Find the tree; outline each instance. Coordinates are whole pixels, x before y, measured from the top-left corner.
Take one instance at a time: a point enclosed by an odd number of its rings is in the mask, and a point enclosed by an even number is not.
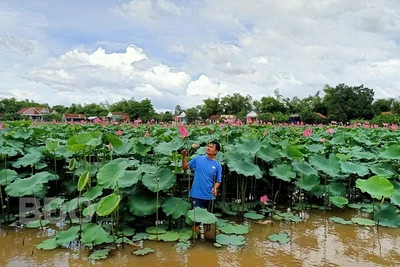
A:
[[[176,105],[174,113],[176,116],[180,115],[182,113],[182,109],[180,105]]]
[[[185,112],[189,123],[193,123],[197,120],[199,119],[199,113],[197,109],[195,108],[190,108],[185,111],[187,112]]]
[[[262,97],[260,101],[254,101],[254,105],[256,109],[257,112],[263,113],[267,113],[280,112],[285,113],[286,111],[285,105],[273,97]]]
[[[200,112],[201,116],[203,119],[207,119],[210,118],[211,115],[216,115],[221,114],[223,110],[222,109],[220,105],[220,100],[219,98],[215,98],[213,99],[209,98],[204,100],[203,99],[204,104],[201,108]]]
[[[253,108],[252,103],[252,98],[250,95],[244,96],[238,93],[236,93],[231,96],[229,95],[222,98],[220,103],[222,110],[223,113],[228,115],[229,114],[235,115],[243,119]]]
[[[374,114],[374,109],[372,104],[374,95],[373,89],[366,88],[362,85],[358,86],[348,86],[344,84],[340,84],[335,87],[331,87],[327,84],[324,89],[325,95],[323,99],[323,103],[327,110],[327,119],[330,120],[345,122],[349,121],[353,119],[369,119],[373,118]]]
[[[56,111],[58,114],[62,114],[66,113],[66,112],[68,109],[68,107],[61,105],[56,105],[52,107],[52,110]]]
[[[161,112],[158,117],[159,117],[159,121],[164,122],[170,122],[174,120],[174,116],[171,112],[167,111],[165,113]]]
[[[373,106],[377,115],[381,114],[382,112],[386,112],[391,111],[391,108],[395,100],[394,98],[391,98],[387,99],[377,99],[373,104]]]

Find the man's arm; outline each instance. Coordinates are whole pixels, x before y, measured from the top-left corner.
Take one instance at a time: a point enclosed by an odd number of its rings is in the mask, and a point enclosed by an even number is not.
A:
[[[186,159],[187,154],[186,150],[184,150],[181,152],[182,158],[182,168],[183,170],[187,170],[189,169],[189,165]]]
[[[216,196],[218,191],[217,191],[221,183],[217,182],[216,182],[213,187],[212,189],[212,193],[215,197]]]
[[[217,175],[216,180],[212,189],[212,193],[215,197],[217,195],[218,189],[222,181],[222,167],[220,164],[219,167],[217,171]]]

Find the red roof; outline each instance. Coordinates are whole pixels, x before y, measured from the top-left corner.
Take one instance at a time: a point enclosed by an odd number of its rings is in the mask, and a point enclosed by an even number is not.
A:
[[[222,116],[218,115],[211,115],[210,118],[210,120],[216,120],[220,118]]]
[[[86,116],[82,114],[64,114],[65,119],[66,118],[73,119],[86,119]]]
[[[18,111],[19,114],[32,115],[40,115],[42,110],[44,110],[44,109],[48,111],[49,111],[48,108],[40,107],[30,107],[28,108],[24,108]]]

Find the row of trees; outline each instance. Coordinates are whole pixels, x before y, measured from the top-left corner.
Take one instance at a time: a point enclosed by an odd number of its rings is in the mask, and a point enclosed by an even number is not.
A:
[[[326,116],[326,121],[346,122],[359,119],[370,120],[386,111],[395,114],[400,114],[400,102],[393,98],[374,100],[374,90],[363,86],[349,86],[345,84],[340,84],[334,87],[326,85],[323,91],[325,96],[321,96],[320,91],[302,99],[296,96],[292,98],[284,98],[276,89],[273,96],[266,96],[254,101],[250,95],[244,96],[238,93],[222,97],[204,99],[203,104],[183,110],[178,104],[174,111],[168,112],[156,113],[150,99],[138,101],[134,99],[120,101],[112,104],[106,103],[97,104],[93,103],[84,105],[78,104],[73,104],[69,107],[58,105],[51,107],[47,104],[40,104],[29,100],[19,101],[14,98],[0,100],[0,112],[5,114],[5,119],[18,119],[16,113],[20,108],[37,106],[46,107],[56,111],[59,115],[56,119],[60,119],[62,113],[77,113],[89,116],[105,116],[110,111],[116,111],[128,113],[132,120],[139,118],[145,121],[153,119],[159,121],[168,122],[173,120],[175,115],[179,115],[185,110],[189,122],[194,122],[200,118],[207,119],[212,115],[221,114],[230,114],[244,120],[247,113],[253,110],[257,112],[260,119],[267,121],[283,122],[288,121],[290,116],[297,115],[306,123],[322,122],[322,118],[318,113]],[[57,115],[47,117],[50,121]]]

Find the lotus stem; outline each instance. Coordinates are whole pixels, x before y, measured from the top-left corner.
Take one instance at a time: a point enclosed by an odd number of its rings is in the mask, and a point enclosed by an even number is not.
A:
[[[56,160],[56,152],[54,149],[54,155],[53,153],[54,159],[54,176],[56,183],[56,196],[58,197],[59,192],[58,191],[58,184],[57,175]]]
[[[159,208],[158,210],[159,196],[159,179],[161,178],[157,177],[156,179],[157,179],[156,196],[156,234],[157,238],[156,236],[157,243],[159,241],[158,238],[158,222],[159,216],[158,212]]]

